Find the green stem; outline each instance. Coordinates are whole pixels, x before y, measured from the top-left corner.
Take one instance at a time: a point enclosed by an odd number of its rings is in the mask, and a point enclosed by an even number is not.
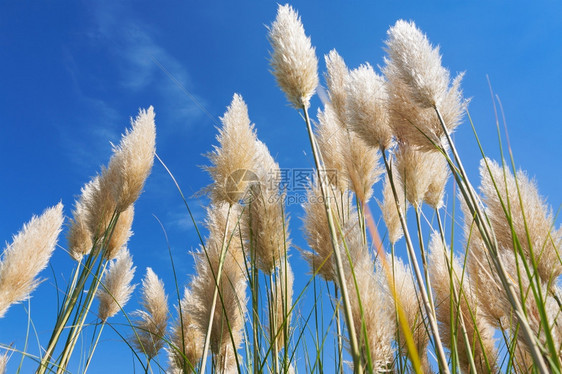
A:
[[[78,316],[79,323],[73,326],[67,340],[62,356],[61,363],[57,372],[58,373],[64,373],[76,344],[84,326],[85,320],[89,312],[104,273],[108,263],[102,259],[99,263],[95,273],[90,287],[89,287],[86,301],[86,305],[82,307]]]
[[[440,367],[444,374],[448,374],[450,373],[440,337],[437,323],[434,311],[431,306],[426,290],[412,242],[402,210],[399,206],[400,199],[399,198],[393,181],[392,172],[386,156],[385,152],[382,153],[386,169],[389,176],[389,180],[391,185],[393,194],[397,207],[397,211],[403,230],[407,246],[407,248],[414,271],[426,313],[435,342],[435,346]]]
[[[218,268],[215,277],[215,285],[212,302],[210,310],[209,321],[205,338],[205,341],[203,349],[202,362],[200,373],[204,374],[205,372],[207,358],[210,342],[214,317],[219,289],[222,273],[223,266],[225,261],[227,250],[226,246],[229,226],[230,216],[232,205],[229,205],[228,211],[227,213],[223,238],[220,255]],[[212,272],[212,265],[209,260],[209,264]]]
[[[336,311],[336,318],[337,340],[338,358],[337,371],[339,374],[343,373],[343,337],[341,325],[340,307],[339,302],[337,285],[334,285],[335,289]]]
[[[471,370],[475,373],[479,372],[477,371],[472,350],[472,345],[469,338],[464,319],[463,312],[460,302],[460,297],[458,294],[456,287],[456,279],[453,266],[454,262],[453,253],[451,248],[451,258],[445,256],[450,279],[450,285],[453,295],[453,301],[454,305],[450,308],[452,312],[455,308],[458,316],[465,345],[466,345],[468,359]],[[441,238],[444,248],[446,248],[446,242],[439,209],[435,209]],[[462,293],[462,288],[464,273],[459,284]],[[451,315],[451,330],[453,327],[453,322],[455,319],[453,315]],[[456,338],[452,343],[456,350]],[[476,332],[478,330],[474,320],[474,326]],[[452,337],[457,335],[451,331],[451,332]],[[482,351],[485,354],[484,348]],[[464,295],[465,299],[466,295]]]
[[[273,273],[269,273],[270,288],[269,316],[270,326],[270,340],[272,347],[272,355],[273,373],[279,373],[278,352],[278,347],[277,338],[279,335],[278,323],[276,316],[276,306],[278,296],[276,291],[278,287],[274,285]]]
[[[355,331],[355,326],[352,313],[351,304],[346,284],[343,264],[337,240],[337,234],[334,223],[328,191],[325,185],[322,170],[324,164],[322,160],[322,156],[318,150],[317,145],[310,121],[307,106],[302,106],[308,133],[314,159],[317,170],[318,178],[322,194],[330,232],[331,240],[335,258],[338,280],[341,291],[346,322],[348,329],[351,353],[354,364],[354,369],[357,374],[362,374],[363,371],[361,361],[359,345]]]
[[[438,108],[434,106],[435,111],[457,164],[458,170],[450,164],[453,174],[457,180],[469,209],[481,234],[491,256],[492,261],[497,270],[498,274],[509,300],[520,323],[524,337],[527,342],[534,361],[541,374],[548,374],[549,372],[540,351],[538,344],[521,305],[517,297],[517,293],[514,289],[512,282],[509,281],[505,267],[501,259],[498,254],[498,245],[494,234],[489,223],[486,219],[486,215],[482,211],[479,201],[476,196],[475,191],[468,178],[455,146],[450,136],[449,132]]]
[[[48,346],[39,367],[36,372],[38,374],[44,374],[48,367],[54,350],[63,331],[74,310],[79,298],[82,294],[85,285],[89,274],[89,269],[98,257],[100,250],[94,242],[93,248],[84,265],[84,266],[80,272],[76,286],[73,290],[68,302],[63,305],[63,309],[56,321]]]
[[[105,326],[105,322],[101,322],[100,328],[98,332],[94,343],[92,347],[86,362],[83,372],[83,374],[86,374],[92,359],[100,338],[104,327]]]

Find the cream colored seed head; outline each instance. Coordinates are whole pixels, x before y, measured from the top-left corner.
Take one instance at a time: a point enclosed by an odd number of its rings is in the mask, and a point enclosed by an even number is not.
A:
[[[487,207],[486,212],[490,219],[499,245],[508,248],[514,248],[513,237],[513,231],[527,259],[531,260],[531,254],[535,255],[539,276],[543,282],[551,282],[556,279],[562,274],[561,247],[561,236],[562,232],[554,230],[554,220],[552,211],[538,191],[536,184],[522,171],[518,171],[515,176],[508,169],[489,159],[481,160],[480,173],[482,181],[480,188],[484,196],[484,202]]]
[[[210,344],[211,350],[215,355],[222,354],[227,357],[235,353],[233,347],[233,340],[237,351],[243,340],[242,330],[245,322],[246,298],[247,281],[245,277],[246,273],[245,259],[240,240],[240,235],[237,226],[241,213],[240,205],[230,206],[231,211],[228,217],[227,246],[221,279],[218,286],[221,297],[217,301],[213,321]],[[188,310],[193,317],[196,325],[203,335],[207,332],[211,310],[213,294],[216,286],[215,278],[213,274],[217,274],[229,207],[229,203],[224,203],[211,206],[208,210],[207,226],[209,230],[209,236],[206,242],[205,248],[201,248],[195,255],[197,275],[192,278],[190,286],[192,291],[193,301]]]
[[[377,149],[372,147],[365,143],[355,132],[347,131],[344,135],[344,144],[342,148],[343,157],[346,165],[346,179],[350,181],[350,187],[355,193],[358,199],[363,203],[367,203],[371,197],[373,192],[372,187],[378,181],[384,172],[384,168],[380,165],[380,153]]]
[[[472,280],[466,275],[459,259],[455,258],[451,259],[450,251],[445,245],[440,235],[434,232],[431,237],[430,243],[429,264],[430,277],[435,295],[435,303],[437,311],[437,317],[440,324],[440,330],[445,346],[452,350],[452,339],[455,338],[461,368],[469,372],[469,350],[470,348],[478,372],[489,372],[488,366],[489,364],[492,372],[498,371],[496,362],[497,354],[494,337],[495,331],[483,316],[481,304],[491,302],[487,300],[479,300],[475,294]],[[470,347],[466,346],[461,329],[459,310],[462,315],[467,335],[470,342],[479,341],[478,345],[474,344]],[[456,294],[459,299],[450,299]],[[451,286],[455,288],[453,293]]]
[[[193,369],[195,368],[202,355],[204,336],[196,326],[193,317],[189,312],[189,305],[194,302],[190,290],[185,288],[183,297],[181,300],[181,308],[177,308],[179,314],[181,311],[181,319],[178,317],[172,328],[171,340],[176,349],[174,347],[166,348],[171,368],[178,370],[178,373],[183,373],[183,368],[187,367],[188,373],[195,372]]]
[[[444,203],[443,201],[444,197],[446,184],[450,175],[449,165],[445,156],[435,152],[435,154],[431,156],[433,160],[433,177],[424,196],[424,201],[434,209],[438,209],[442,207]]]
[[[268,275],[276,268],[290,246],[288,228],[289,224],[284,211],[284,196],[281,192],[279,184],[280,172],[278,164],[273,159],[264,143],[257,141],[257,152],[258,167],[256,171],[257,182],[251,186],[250,197],[242,223],[243,232],[246,239],[250,241],[249,247],[255,254],[256,266]]]
[[[384,180],[383,189],[383,201],[379,203],[384,221],[387,228],[389,240],[391,244],[395,244],[403,235],[403,230],[398,213],[396,200],[394,196],[391,184],[387,173]],[[408,205],[404,192],[401,180],[396,172],[393,174],[394,178],[394,184],[398,198],[398,205],[403,217],[405,216]]]
[[[347,129],[343,128],[340,123],[332,106],[328,104],[325,106],[324,111],[318,110],[317,119],[318,117],[318,125],[316,131],[318,146],[324,162],[324,166],[328,182],[334,186],[340,191],[343,192],[349,189],[351,182],[348,177],[346,162],[344,158],[344,147],[347,142]]]
[[[101,240],[107,231],[116,208],[116,204],[112,194],[113,184],[119,182],[117,173],[108,174],[108,169],[103,168],[100,176],[96,176],[82,188],[82,199],[88,213],[86,216],[88,228],[92,234],[92,238],[95,242]]]
[[[436,158],[443,157],[440,153],[434,152],[425,152],[404,142],[400,146],[396,156],[398,171],[403,184],[407,200],[417,209],[421,207],[424,197],[435,177],[436,172],[434,168]]]
[[[216,205],[225,202],[231,205],[237,203],[246,196],[248,187],[255,172],[256,166],[256,136],[254,128],[250,121],[246,104],[240,95],[234,93],[233,100],[221,120],[223,126],[219,131],[217,138],[219,145],[214,147],[213,151],[207,155],[212,165],[204,168],[209,172],[214,183],[206,189],[210,192],[211,199]]]
[[[158,278],[151,268],[147,268],[146,275],[142,282],[143,294],[141,304],[144,310],[138,310],[134,313],[138,316],[136,323],[137,332],[129,339],[139,352],[144,352],[150,359],[156,356],[165,343],[165,337],[168,318],[168,304],[163,282]]]
[[[126,131],[121,140],[120,144],[114,148],[114,153],[109,163],[106,173],[102,173],[102,178],[108,178],[116,183],[110,183],[118,212],[122,212],[130,205],[136,201],[141,193],[145,182],[152,169],[155,151],[155,141],[156,133],[154,119],[155,114],[152,106],[145,110],[140,110],[138,115],[132,123],[131,129]]]
[[[492,324],[495,328],[502,328],[501,325],[505,320],[510,309],[510,305],[505,296],[499,297],[497,295],[506,295],[493,264],[489,252],[477,226],[475,218],[471,214],[467,205],[460,193],[458,198],[463,214],[463,231],[466,249],[468,274],[473,285],[473,290],[479,300],[497,300],[493,303],[482,303],[481,310],[488,323]]]
[[[93,246],[92,235],[87,224],[88,220],[88,212],[82,200],[76,202],[75,207],[67,236],[69,253],[74,260],[79,261],[85,256],[89,254]]]
[[[313,272],[321,276],[328,281],[332,281],[336,279],[333,256],[333,248],[325,209],[323,203],[321,190],[319,185],[310,185],[307,189],[307,197],[303,208],[305,212],[304,224],[303,228],[308,245],[312,251],[303,252],[303,254]],[[341,199],[338,198],[339,193],[328,196],[332,199],[332,206],[341,206]]]
[[[351,71],[346,85],[347,95],[347,116],[348,126],[362,138],[366,143],[375,148],[387,149],[391,145],[392,134],[388,122],[388,115],[386,107],[388,96],[386,89],[386,85],[383,77],[378,75],[369,64],[365,64]]]
[[[105,250],[104,257],[106,259],[112,259],[116,258],[120,250],[126,246],[133,233],[131,230],[134,216],[134,206],[132,203],[125,211],[121,212],[117,221],[112,231],[107,234],[111,234]]]
[[[395,334],[395,325],[393,321],[394,312],[391,301],[384,286],[383,271],[374,272],[374,261],[364,241],[357,216],[347,222],[343,240],[346,248],[349,252],[351,261],[346,260],[344,266],[346,282],[350,298],[355,330],[363,353],[361,362],[365,371],[369,359],[372,363],[374,372],[381,372],[393,362],[394,350],[392,346],[392,341]],[[370,359],[365,355],[367,343],[369,347]]]
[[[310,38],[305,35],[305,31],[298,14],[290,5],[279,5],[277,16],[269,29],[269,39],[272,49],[270,62],[278,84],[294,107],[298,108],[309,107],[309,102],[318,84],[318,63],[315,50],[311,45]]]
[[[346,84],[348,79],[349,73],[348,69],[342,57],[341,57],[334,48],[328,55],[325,55],[325,61],[327,69],[327,73],[325,75],[331,105],[339,120],[338,124],[347,129],[347,115],[346,111],[347,99],[347,93]]]
[[[101,320],[105,322],[109,318],[118,313],[125,305],[129,300],[136,286],[131,284],[136,269],[133,265],[132,257],[130,256],[129,252],[126,248],[121,250],[116,260],[111,263],[108,271],[97,294],[99,301],[98,315]]]
[[[341,124],[332,106],[328,103],[325,107],[323,112],[319,110],[318,115],[319,123],[317,131],[318,135],[318,144],[323,157],[326,174],[329,183],[333,185],[342,193],[349,189],[353,190],[361,202],[367,202],[372,195],[372,186],[378,181],[383,170],[379,162],[380,154],[377,149],[370,146],[361,138]]]
[[[397,73],[402,81],[408,85],[411,95],[415,102],[423,108],[435,107],[447,91],[449,80],[449,73],[441,64],[441,58],[438,47],[434,48],[429,42],[427,38],[416,26],[413,22],[398,20],[395,25],[388,30],[387,51],[392,62],[397,67]]]
[[[25,224],[19,233],[13,237],[12,243],[7,245],[2,254],[0,261],[0,319],[5,314],[11,304],[22,301],[30,295],[40,283],[37,276],[47,265],[56,245],[58,237],[64,220],[62,202],[45,210],[41,216],[33,216],[29,222]]]
[[[438,49],[431,46],[424,35],[412,24],[401,20],[389,30],[389,38],[387,42],[389,58],[385,58],[386,65],[383,70],[388,83],[390,123],[394,134],[398,139],[428,150],[435,149],[435,144],[441,147],[444,131],[435,111],[435,106],[439,109],[448,132],[451,133],[460,123],[468,102],[463,99],[460,84],[464,73],[458,74],[451,83],[448,70],[441,66],[441,59]]]

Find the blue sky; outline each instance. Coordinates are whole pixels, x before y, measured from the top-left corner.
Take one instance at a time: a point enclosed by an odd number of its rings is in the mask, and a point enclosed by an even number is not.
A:
[[[111,142],[115,143],[140,107],[155,106],[158,153],[174,173],[186,196],[191,196],[210,182],[199,166],[208,163],[202,155],[215,144],[216,124],[235,92],[244,96],[260,137],[283,168],[309,168],[312,164],[305,128],[299,115],[288,105],[269,71],[266,26],[275,19],[276,1],[236,2],[228,1],[110,2],[4,2],[0,7],[0,86],[4,92],[0,97],[0,238],[7,242],[31,216],[62,200],[67,216],[80,189],[107,161],[111,153]],[[469,110],[488,155],[498,157],[494,112],[486,75],[503,104],[516,164],[537,179],[541,192],[556,210],[560,204],[562,145],[562,68],[562,5],[556,1],[393,2],[392,1],[294,1],[318,54],[322,73],[325,69],[322,56],[335,47],[352,69],[365,61],[374,66],[383,64],[385,31],[400,18],[414,20],[434,44],[440,44],[444,63],[453,73],[466,71],[463,87],[465,96],[473,98]],[[156,164],[138,204],[130,247],[137,267],[137,283],[148,265],[167,280],[168,291],[172,291],[169,260],[164,236],[153,214],[161,220],[167,230],[178,270],[186,282],[193,266],[187,252],[199,244],[176,188],[161,166]],[[41,274],[46,280],[32,297],[32,316],[44,345],[55,310],[53,275],[48,269]],[[0,342],[23,347],[26,323],[24,305],[14,306],[0,322]],[[467,167],[475,177],[479,154],[467,120],[454,135]],[[63,250],[58,250],[51,265],[60,282],[68,277],[72,264]],[[300,226],[301,208],[291,207],[293,242],[304,247]],[[205,198],[189,199],[197,219],[203,221]],[[131,359],[124,346],[115,367],[130,369]],[[99,348],[98,360],[118,355],[110,348]],[[119,346],[118,337],[107,331],[107,347]],[[295,267],[304,273],[307,268],[294,250]],[[102,372],[103,363],[92,366],[92,373]],[[312,100],[313,114],[320,103],[317,96]]]

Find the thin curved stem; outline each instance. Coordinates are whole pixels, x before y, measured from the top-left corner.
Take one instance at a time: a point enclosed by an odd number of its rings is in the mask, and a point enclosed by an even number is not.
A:
[[[406,222],[401,210],[397,205],[397,212],[403,229],[408,251],[422,298],[422,300],[430,326],[431,331],[435,341],[435,346],[440,368],[444,374],[448,374],[450,373],[440,337],[434,310],[431,306],[424,282],[417,259],[409,232],[407,228]],[[398,204],[400,200],[395,187],[392,176],[392,172],[385,153],[382,151],[383,158],[388,175],[395,201]]]
[[[348,329],[351,352],[354,364],[355,373],[362,374],[362,367],[359,347],[354,324],[350,300],[345,280],[343,264],[337,240],[337,232],[334,223],[329,196],[322,171],[324,164],[315,139],[310,120],[307,107],[303,106],[303,110],[308,133],[314,159],[317,170],[318,179],[322,194],[330,232],[331,240],[335,258],[338,279],[339,285],[342,295],[344,313]]]
[[[205,338],[205,343],[203,348],[202,363],[201,369],[200,373],[204,374],[206,366],[207,356],[209,348],[212,329],[217,300],[224,262],[226,257],[227,250],[226,246],[229,226],[230,216],[232,205],[229,205],[228,211],[226,217],[225,227],[223,235],[223,241],[222,243],[217,273],[215,276],[215,285],[209,318],[209,321]],[[212,268],[210,261],[209,262],[209,266]]]

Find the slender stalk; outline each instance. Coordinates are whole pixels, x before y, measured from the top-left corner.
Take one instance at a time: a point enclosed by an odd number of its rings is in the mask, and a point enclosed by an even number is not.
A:
[[[61,364],[57,372],[58,373],[64,373],[66,366],[67,366],[75,346],[82,331],[85,321],[98,289],[107,265],[107,261],[101,260],[92,281],[92,283],[88,291],[85,307],[82,307],[78,316],[79,322],[78,324],[73,326],[69,335],[62,355]]]
[[[102,322],[99,330],[96,337],[95,341],[87,359],[83,372],[83,374],[85,374],[86,373],[88,369],[92,359],[100,338],[104,327],[106,322]]]
[[[314,133],[313,133],[307,107],[303,106],[303,110],[306,124],[317,171],[320,186],[322,194],[331,236],[332,245],[336,262],[338,280],[342,295],[345,317],[348,328],[351,352],[354,364],[354,369],[356,373],[361,374],[363,371],[361,363],[360,352],[358,342],[355,331],[351,305],[345,280],[343,264],[337,240],[337,234],[330,204],[329,195],[323,179],[322,170],[324,164],[322,160],[322,156],[318,150]]]
[[[444,374],[449,374],[449,370],[446,357],[443,348],[439,333],[434,311],[431,306],[420,269],[409,232],[407,228],[406,222],[401,210],[398,206],[399,200],[393,180],[392,175],[392,171],[390,167],[385,153],[383,151],[382,153],[386,169],[389,176],[389,180],[391,185],[394,198],[396,202],[398,215],[403,229],[408,251],[422,298],[423,303],[434,339],[439,363],[441,369]]]
[[[399,297],[396,291],[396,285],[393,273],[394,271],[394,265],[392,271],[392,273],[386,260],[386,255],[378,234],[378,232],[368,205],[364,205],[364,209],[367,226],[375,243],[376,250],[378,251],[380,261],[390,288],[392,298],[395,303],[395,309],[398,315],[398,321],[403,330],[404,336],[414,371],[418,374],[422,374],[421,363],[418,351],[414,341],[411,329],[408,324],[406,316]]]
[[[106,247],[113,233],[117,221],[119,217],[119,213],[115,211],[110,219],[109,224],[102,236],[103,240],[100,241],[100,236],[94,239],[91,251],[84,265],[80,271],[76,285],[72,291],[72,295],[68,301],[64,303],[61,312],[59,312],[45,355],[41,361],[39,367],[36,372],[38,374],[44,374],[48,367],[54,350],[67,323],[77,306],[81,307],[81,300],[78,299],[82,297],[85,285],[89,277],[92,273],[91,270],[93,266],[98,260]],[[62,365],[56,365],[59,367]]]
[[[471,369],[474,373],[478,373],[475,364],[472,350],[472,346],[469,339],[463,315],[460,303],[460,298],[457,292],[454,281],[454,274],[452,265],[454,261],[451,248],[451,258],[446,257],[447,261],[446,262],[450,277],[450,283],[453,296],[454,307],[457,309],[457,313],[459,320],[463,337],[467,350],[467,355]],[[445,247],[446,242],[439,209],[435,209],[441,238],[441,239]],[[454,320],[451,315],[451,326]],[[463,283],[462,278],[460,283],[461,287]],[[473,325],[477,331],[476,324]],[[456,340],[452,343],[456,345]],[[483,348],[481,352],[485,352]]]
[[[481,209],[475,194],[474,188],[471,185],[459,156],[438,107],[434,106],[434,108],[454,157],[458,168],[458,172],[450,164],[452,171],[459,183],[459,188],[463,189],[463,195],[469,208],[475,219],[475,222],[483,238],[486,243],[493,262],[509,300],[513,307],[522,329],[523,335],[527,341],[534,362],[541,374],[547,374],[549,371],[545,363],[532,330],[530,327],[522,307],[516,295],[513,285],[508,279],[507,272],[497,252],[497,242],[489,224],[484,224],[484,220],[485,216]]]
[[[283,291],[283,319],[284,347],[283,362],[284,372],[287,372],[290,366],[289,357],[289,340],[290,326],[289,322],[290,315],[292,311],[292,307],[289,311],[292,301],[289,297],[288,271],[284,271],[282,280],[284,284]],[[284,251],[283,258],[285,269],[288,269],[287,242],[285,237],[284,244]],[[283,231],[285,236],[287,231],[285,226],[286,222],[284,209],[282,210],[283,216]],[[289,286],[293,287],[293,283]]]
[[[211,334],[219,288],[220,283],[222,274],[222,270],[226,256],[227,250],[226,246],[229,226],[229,222],[232,205],[229,205],[226,218],[225,227],[221,249],[218,268],[217,273],[215,277],[215,288],[213,293],[213,297],[210,311],[209,322],[205,338],[205,341],[203,349],[202,362],[200,373],[204,374],[205,372],[208,351],[210,343]]]
[[[337,342],[338,356],[337,373],[343,373],[343,335],[341,326],[340,305],[339,306],[338,289],[335,284],[336,316]]]
[[[416,207],[415,212],[419,244],[421,257],[422,259],[422,263],[429,301],[429,303],[431,308],[435,313],[436,309],[434,303],[434,298],[432,293],[432,289],[430,280],[428,266],[426,253],[425,246],[423,239],[420,216],[420,211],[421,207]]]
[[[269,318],[270,322],[270,340],[272,347],[272,355],[273,373],[279,373],[278,352],[277,338],[279,335],[278,323],[276,316],[277,294],[275,291],[273,273],[269,273],[270,288],[270,295],[269,308],[270,314]]]
[[[251,244],[252,248],[251,250],[252,256],[252,278],[251,276],[252,282],[252,307],[253,347],[253,367],[254,365],[253,372],[257,374],[260,366],[259,349],[258,339],[259,321],[259,312],[258,308],[259,296],[259,276],[258,269],[255,262],[256,258],[255,249],[255,245]]]
[[[80,272],[76,286],[73,290],[68,302],[63,307],[63,311],[59,315],[56,322],[47,348],[39,367],[35,373],[44,374],[48,367],[52,354],[65,327],[73,312],[79,297],[81,296],[88,277],[90,268],[97,258],[101,251],[101,249],[97,247],[95,242],[92,251],[88,257],[84,266]]]

